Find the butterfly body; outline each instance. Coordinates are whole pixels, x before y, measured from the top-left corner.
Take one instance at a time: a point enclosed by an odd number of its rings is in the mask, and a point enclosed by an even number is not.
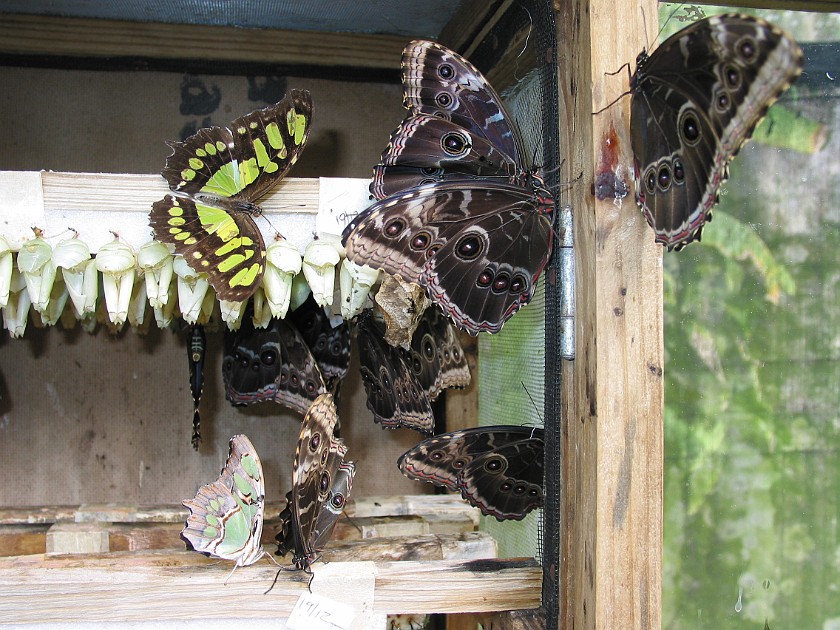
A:
[[[203,326],[196,325],[190,327],[188,335],[188,354],[191,392],[194,404],[193,427],[191,442],[195,450],[201,443],[200,420],[199,408],[204,384],[204,377],[203,372],[206,347],[206,339]]]
[[[552,219],[554,198],[526,161],[522,141],[501,100],[480,72],[462,56],[431,41],[414,41],[404,49],[402,65],[404,103],[410,113],[394,133],[375,171],[371,191],[379,200],[348,225],[342,237],[348,259],[380,269],[424,288],[427,294],[457,326],[474,335],[480,332],[498,333],[505,321],[532,298],[537,280],[550,255],[553,240]]]
[[[744,15],[726,14],[700,20],[673,35],[650,54],[643,51],[637,58],[637,68],[631,79],[631,141],[634,154],[637,185],[637,200],[648,222],[656,231],[656,241],[671,249],[679,249],[693,240],[699,240],[704,223],[711,220],[711,210],[718,200],[720,186],[728,177],[728,165],[771,105],[801,72],[802,52],[794,41],[775,27],[760,19]]]
[[[543,505],[544,429],[517,426],[500,425],[474,428],[434,436],[425,440],[402,455],[397,462],[402,474],[412,479],[426,481],[461,493],[462,497],[485,514],[501,520],[520,520],[532,510]]]
[[[182,501],[190,512],[181,535],[198,552],[224,559],[235,560],[235,567],[253,564],[265,554],[260,542],[263,525],[264,505],[264,482],[261,463],[253,446],[245,435],[237,435],[231,439],[229,456],[218,480],[201,487],[194,499]]]
[[[194,270],[206,273],[220,300],[245,301],[256,289],[265,269],[265,244],[253,218],[262,212],[256,201],[281,180],[298,158],[308,135],[311,123],[312,103],[309,93],[302,90],[293,90],[276,105],[255,111],[232,122],[229,126],[204,128],[184,141],[168,143],[173,150],[162,173],[172,191],[153,205],[150,215],[150,224],[157,239],[172,245]]]

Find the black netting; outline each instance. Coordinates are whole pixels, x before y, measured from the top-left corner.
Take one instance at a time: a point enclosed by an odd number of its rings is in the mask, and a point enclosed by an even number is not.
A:
[[[559,284],[548,280],[560,277],[555,256],[544,273],[540,288],[532,303],[508,322],[500,335],[480,337],[480,392],[493,392],[492,396],[480,395],[480,417],[483,424],[511,423],[545,425],[545,487],[546,503],[538,522],[526,520],[519,527],[487,519],[485,528],[498,535],[501,555],[522,553],[524,537],[543,563],[543,600],[548,628],[556,627],[558,616],[558,589],[560,530],[560,469],[559,454],[560,432],[560,385]],[[551,3],[538,0],[527,0],[513,4],[468,55],[505,99],[520,129],[535,166],[540,167],[550,189],[558,196],[560,155],[557,104],[556,31]]]

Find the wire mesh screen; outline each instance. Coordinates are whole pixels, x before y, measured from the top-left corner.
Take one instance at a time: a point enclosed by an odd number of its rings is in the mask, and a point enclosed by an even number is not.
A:
[[[557,448],[559,429],[559,338],[557,320],[558,286],[545,280],[554,273],[550,264],[531,303],[508,322],[499,336],[482,335],[479,340],[479,415],[481,424],[519,424],[546,427],[545,480],[546,507],[541,511],[533,513],[520,522],[500,522],[486,517],[483,525],[499,542],[500,555],[510,557],[531,555],[540,558],[544,567],[543,603],[549,628],[557,621],[557,570],[559,554],[559,457]],[[468,56],[478,67],[487,71],[488,78],[504,99],[520,130],[534,166],[540,167],[549,188],[557,194],[559,160],[554,17],[550,3],[533,0],[514,4]]]

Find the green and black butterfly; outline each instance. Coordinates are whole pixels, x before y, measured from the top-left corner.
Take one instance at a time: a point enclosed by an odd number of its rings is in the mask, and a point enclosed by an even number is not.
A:
[[[173,150],[162,173],[172,191],[151,207],[150,224],[158,241],[172,244],[194,270],[206,273],[220,300],[245,301],[254,293],[262,278],[265,266],[265,246],[258,227],[252,218],[262,213],[255,201],[280,181],[298,159],[311,127],[312,101],[308,90],[290,90],[283,100],[270,107],[255,111],[235,120],[227,127],[203,128],[183,142],[169,142]]]

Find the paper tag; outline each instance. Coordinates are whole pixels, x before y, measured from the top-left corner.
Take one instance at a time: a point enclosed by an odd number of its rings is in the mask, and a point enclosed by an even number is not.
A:
[[[355,616],[355,609],[351,606],[313,593],[303,592],[297,601],[286,623],[287,627],[296,630],[349,630]]]
[[[370,199],[369,186],[369,180],[354,178],[320,178],[319,208],[316,218],[316,232],[341,235],[345,226],[363,210],[374,202]]]

